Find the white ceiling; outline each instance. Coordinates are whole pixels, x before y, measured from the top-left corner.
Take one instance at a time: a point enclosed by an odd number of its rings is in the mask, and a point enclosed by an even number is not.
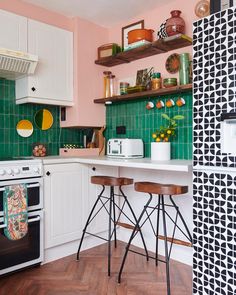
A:
[[[78,16],[105,27],[110,27],[116,24],[124,21],[128,21],[141,13],[152,9],[168,1],[173,1],[171,0],[95,0],[91,1],[87,0],[23,0],[23,1],[43,7],[49,10],[57,12],[66,16],[71,17]]]

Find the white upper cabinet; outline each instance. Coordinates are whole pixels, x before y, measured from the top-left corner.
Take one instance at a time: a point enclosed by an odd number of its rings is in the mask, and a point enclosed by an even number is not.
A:
[[[0,10],[0,47],[13,50],[22,51],[26,52],[27,50],[27,18],[11,13],[10,13],[6,11]]]
[[[66,106],[73,106],[73,33],[56,27],[32,20],[28,20],[28,52],[39,57],[39,62],[34,74],[17,80],[16,83],[16,104],[31,102],[31,103],[48,104]]]

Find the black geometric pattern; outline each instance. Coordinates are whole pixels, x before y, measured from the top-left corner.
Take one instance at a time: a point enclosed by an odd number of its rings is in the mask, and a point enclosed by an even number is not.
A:
[[[236,8],[232,8],[227,10],[220,12],[198,21],[193,24],[193,87],[194,93],[193,108],[194,112],[193,123],[193,162],[194,166],[208,166],[231,167],[236,167],[236,157],[221,152],[221,123],[220,119],[222,113],[236,112]]]
[[[221,153],[221,114],[236,112],[236,6],[195,22],[193,26],[193,107],[194,114],[193,123],[193,162],[195,171],[193,173],[193,220],[194,224],[193,235],[193,295],[236,295],[236,168],[236,157],[229,154]]]
[[[194,251],[193,258],[193,294],[200,295],[210,294],[219,295],[231,295],[236,294],[236,172],[228,174],[209,172],[194,171],[193,176],[193,184],[194,201],[193,208],[193,221],[194,225],[193,236],[193,247]]]

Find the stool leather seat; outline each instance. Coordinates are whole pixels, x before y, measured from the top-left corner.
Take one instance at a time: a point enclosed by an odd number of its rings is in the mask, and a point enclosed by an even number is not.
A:
[[[133,184],[133,179],[129,178],[118,177],[102,176],[92,176],[91,179],[91,183],[99,185],[112,186],[120,186]]]
[[[183,194],[188,192],[188,186],[184,186],[172,184],[166,184],[150,182],[136,182],[135,185],[135,190],[139,192],[152,193],[152,194],[165,195],[176,195]]]

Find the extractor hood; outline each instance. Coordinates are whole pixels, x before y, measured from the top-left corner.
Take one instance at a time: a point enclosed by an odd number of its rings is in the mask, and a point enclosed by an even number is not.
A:
[[[0,49],[0,78],[5,78],[11,80],[15,80],[17,79],[34,73],[36,67],[38,62],[38,57],[34,55],[28,53],[1,48]]]

